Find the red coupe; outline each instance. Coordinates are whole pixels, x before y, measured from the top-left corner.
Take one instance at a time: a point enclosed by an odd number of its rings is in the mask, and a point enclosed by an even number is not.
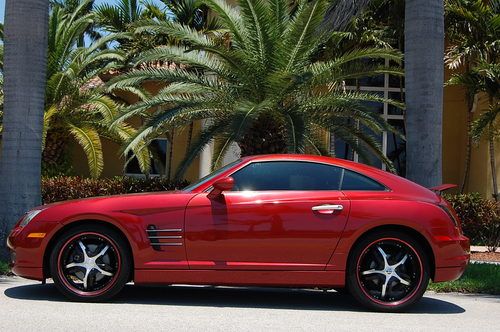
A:
[[[361,164],[333,158],[301,155],[270,155],[243,158],[222,168],[181,191],[125,195],[76,200],[41,206],[26,213],[16,225],[8,238],[8,245],[12,250],[13,271],[20,276],[41,281],[52,277],[57,288],[71,300],[102,301],[114,297],[130,280],[137,284],[192,284],[244,286],[249,285],[291,287],[345,288],[361,303],[373,309],[388,311],[402,310],[421,298],[431,278],[435,282],[454,280],[461,276],[469,260],[469,241],[462,233],[459,219],[453,209],[438,193],[447,186],[429,190],[398,176]]]

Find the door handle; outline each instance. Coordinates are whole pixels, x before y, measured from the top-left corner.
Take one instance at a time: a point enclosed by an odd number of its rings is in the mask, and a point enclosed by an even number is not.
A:
[[[327,205],[322,205],[314,206],[312,207],[312,211],[315,211],[322,214],[332,214],[336,211],[342,211],[343,209],[343,205],[331,205],[325,204]]]

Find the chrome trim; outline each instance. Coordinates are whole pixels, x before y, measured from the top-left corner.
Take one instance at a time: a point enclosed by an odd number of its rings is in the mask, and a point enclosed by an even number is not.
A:
[[[150,232],[182,232],[182,229],[148,229],[145,231]]]
[[[152,246],[181,246],[184,244],[182,243],[151,243]]]
[[[341,205],[321,205],[317,206],[314,206],[312,207],[312,211],[317,211],[332,210],[339,211],[343,210],[343,206]]]
[[[180,239],[183,237],[181,236],[148,236],[149,239]]]

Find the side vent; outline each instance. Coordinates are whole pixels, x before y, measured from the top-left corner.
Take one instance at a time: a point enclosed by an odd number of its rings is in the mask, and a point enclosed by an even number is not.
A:
[[[154,250],[161,251],[161,247],[176,246],[183,246],[182,233],[182,229],[159,229],[154,225],[148,225],[146,231],[152,247]]]

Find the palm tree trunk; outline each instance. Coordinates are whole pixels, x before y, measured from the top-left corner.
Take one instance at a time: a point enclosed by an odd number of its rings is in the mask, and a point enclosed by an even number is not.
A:
[[[462,179],[462,182],[459,189],[460,193],[464,193],[466,187],[468,182],[470,172],[470,168],[472,148],[472,133],[471,135],[473,116],[477,103],[477,94],[472,97],[472,99],[470,95],[467,99],[467,103],[468,107],[466,118],[467,126],[467,135],[466,152],[464,164],[464,175]]]
[[[186,148],[186,154],[187,154],[190,148],[192,141],[194,129],[194,122],[191,122],[189,126],[187,141]]]
[[[471,109],[468,109],[467,114],[467,136],[466,149],[464,165],[464,173],[461,184],[459,189],[460,193],[464,193],[466,185],[467,185],[470,171],[471,152],[472,142],[471,130],[472,128],[472,114],[470,110]]]
[[[167,175],[167,179],[170,180],[172,177],[172,172],[173,166],[172,168],[173,159],[174,143],[175,135],[175,131],[176,130],[172,129],[170,135],[170,147],[168,161]]]
[[[498,202],[499,197],[496,172],[496,166],[494,140],[495,138],[493,134],[494,129],[492,124],[490,124],[489,133],[490,133],[489,138],[489,144],[490,164],[491,172],[493,188],[493,196],[496,202],[497,200]]]
[[[443,0],[407,0],[405,6],[405,54],[406,100],[407,109],[406,113],[407,135],[407,178],[427,187],[442,183],[442,115],[444,71],[444,9]]]
[[[41,190],[40,186],[43,117],[46,79],[46,67],[49,0],[7,0],[6,5],[5,28],[5,95],[4,128],[2,140],[0,163],[0,257],[6,259],[5,237],[14,224],[23,213],[41,202],[40,194]]]

